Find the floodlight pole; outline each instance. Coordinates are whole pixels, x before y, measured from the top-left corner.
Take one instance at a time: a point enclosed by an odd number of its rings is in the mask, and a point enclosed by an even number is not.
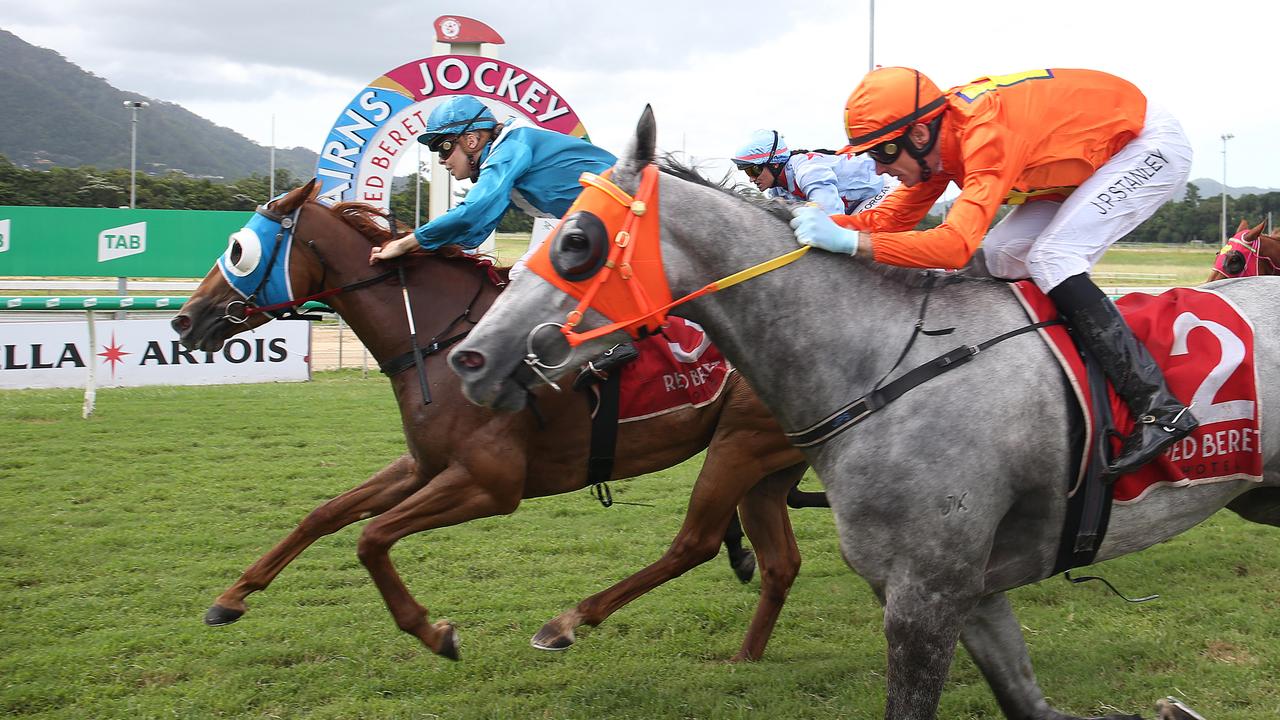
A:
[[[1235,136],[1230,133],[1221,134],[1221,139],[1223,144],[1222,153],[1223,157],[1222,202],[1221,227],[1222,241],[1224,242],[1228,239],[1227,230],[1227,141]]]
[[[136,208],[136,155],[138,110],[149,106],[149,102],[134,100],[123,101],[123,106],[131,110],[130,195],[130,202],[129,206],[131,210]],[[117,294],[121,296],[127,295],[127,277],[117,277]],[[121,310],[116,312],[115,319],[122,320],[126,318],[126,311]]]
[[[869,35],[869,59],[868,72],[874,71],[875,67],[874,53],[875,43],[875,0],[870,0]]]

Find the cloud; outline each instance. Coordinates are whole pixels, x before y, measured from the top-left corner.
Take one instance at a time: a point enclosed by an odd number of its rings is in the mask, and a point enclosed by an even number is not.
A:
[[[842,103],[868,66],[869,0],[700,2],[653,0],[628,6],[561,0],[476,7],[431,7],[416,0],[355,4],[321,0],[224,0],[218,3],[174,3],[167,0],[48,0],[5,6],[2,25],[29,42],[51,48],[122,89],[177,103],[263,143],[270,141],[271,116],[275,114],[277,144],[318,148],[338,112],[368,82],[402,63],[434,54],[433,18],[455,9],[493,26],[507,41],[499,55],[550,83],[581,115],[596,142],[617,151],[627,139],[645,102],[655,104],[662,146],[704,157],[724,157],[755,127],[777,127],[796,147],[839,143]],[[1280,27],[1280,5],[1220,0],[1211,13],[1189,0],[1171,0],[1158,6],[1079,0],[1067,6],[1009,0],[881,2],[875,5],[876,62],[916,66],[944,87],[983,75],[1040,67],[1092,67],[1127,77],[1181,119],[1197,154],[1192,176],[1222,177],[1221,133],[1230,132],[1229,183],[1280,187],[1280,170],[1269,159],[1280,95],[1270,91],[1257,73],[1276,64],[1266,44],[1240,37],[1239,19],[1247,16],[1250,27]]]

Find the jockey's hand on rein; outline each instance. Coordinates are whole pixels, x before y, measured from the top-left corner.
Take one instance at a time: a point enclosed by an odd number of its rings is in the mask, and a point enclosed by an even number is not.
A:
[[[859,236],[858,232],[841,227],[831,220],[827,213],[819,207],[806,205],[793,210],[793,218],[790,223],[799,244],[807,245],[831,252],[852,255],[857,252]]]

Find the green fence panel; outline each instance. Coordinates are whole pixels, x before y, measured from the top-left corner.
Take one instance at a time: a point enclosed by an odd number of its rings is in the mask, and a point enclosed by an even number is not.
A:
[[[253,214],[247,211],[157,210],[0,206],[0,276],[134,277],[185,278],[203,277],[226,247],[229,235],[243,226]]]

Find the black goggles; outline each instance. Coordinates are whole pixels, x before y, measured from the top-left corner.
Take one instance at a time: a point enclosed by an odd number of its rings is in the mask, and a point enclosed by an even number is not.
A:
[[[866,150],[866,154],[870,156],[875,162],[885,165],[889,165],[895,162],[901,154],[904,148],[905,133],[893,139],[878,144]]]
[[[450,155],[460,136],[454,135],[445,136],[443,135],[434,137],[426,143],[429,150],[440,155],[442,160]]]
[[[740,166],[740,168],[749,178],[753,179],[757,178],[761,175],[765,168],[764,164],[756,165],[751,165]]]

